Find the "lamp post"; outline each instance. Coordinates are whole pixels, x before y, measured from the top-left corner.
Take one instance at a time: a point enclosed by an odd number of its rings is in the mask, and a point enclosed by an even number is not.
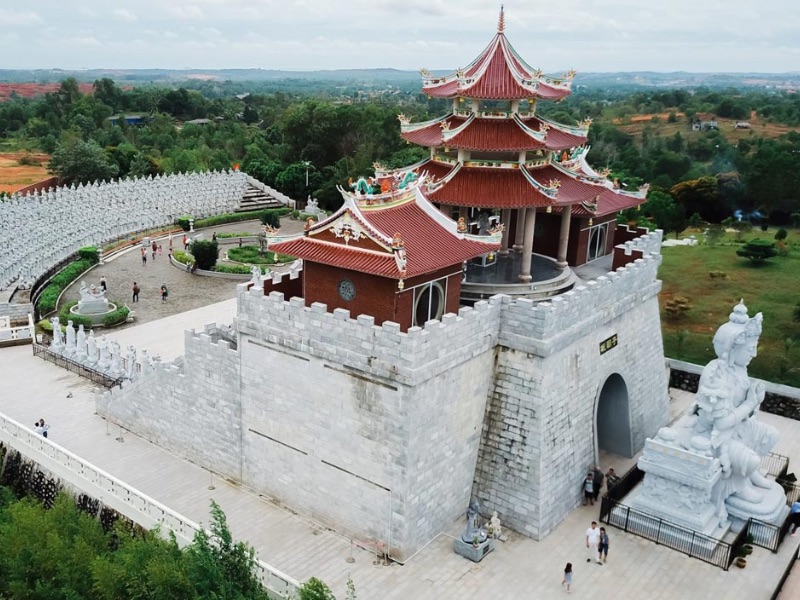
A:
[[[306,170],[305,183],[305,187],[308,188],[309,184],[309,170],[312,165],[313,164],[309,161],[303,161],[303,165],[305,166]]]

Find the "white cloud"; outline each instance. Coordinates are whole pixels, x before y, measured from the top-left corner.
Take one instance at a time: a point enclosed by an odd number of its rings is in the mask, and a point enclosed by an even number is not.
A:
[[[30,11],[17,11],[0,8],[0,23],[4,26],[21,26],[41,23],[42,19],[36,12]]]
[[[166,7],[168,14],[173,18],[181,20],[202,20],[206,17],[203,11],[199,6],[193,5],[179,5],[177,6],[170,6]]]
[[[130,23],[138,21],[138,17],[130,11],[126,9],[122,8],[123,9],[115,9],[112,13],[113,17],[118,20],[128,22]]]

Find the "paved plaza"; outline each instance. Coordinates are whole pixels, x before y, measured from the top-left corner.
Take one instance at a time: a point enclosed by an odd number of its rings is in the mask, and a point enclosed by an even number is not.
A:
[[[25,425],[43,417],[51,424],[50,439],[196,522],[207,522],[209,502],[214,498],[226,513],[234,535],[253,544],[262,560],[300,581],[316,576],[327,582],[341,599],[348,576],[354,580],[359,598],[434,598],[438,600],[472,598],[559,598],[566,593],[559,585],[565,562],[574,563],[573,595],[584,597],[675,599],[769,598],[792,553],[797,554],[800,537],[787,537],[778,555],[757,547],[744,570],[733,568],[728,572],[610,527],[611,546],[608,563],[602,566],[585,563],[584,532],[592,519],[597,519],[600,506],[576,508],[544,541],[537,542],[509,531],[507,541],[477,565],[452,553],[452,540],[464,526],[459,520],[401,565],[384,566],[377,561],[374,552],[357,546],[348,539],[264,497],[225,480],[99,418],[94,411],[94,394],[103,391],[89,382],[50,363],[33,357],[30,346],[22,346],[0,350],[0,377],[4,383],[0,401],[0,411]],[[126,295],[134,277],[143,289],[136,324],[108,333],[124,346],[131,344],[170,360],[183,353],[184,329],[200,329],[207,323],[230,324],[235,312],[235,282],[193,276],[168,265],[164,241],[164,254],[142,267],[138,249],[119,256],[86,275],[87,283],[95,283],[105,274],[113,299],[121,288]],[[763,413],[762,419],[780,429],[781,437],[775,452],[790,456],[795,470],[800,463],[800,422]],[[601,459],[604,470],[611,465],[622,474],[635,460],[605,455]],[[795,569],[781,598],[797,597],[800,592],[800,569]],[[690,395],[672,390],[672,418],[688,406]],[[215,231],[257,231],[260,226],[254,222],[218,227]],[[170,301],[162,305],[156,293],[163,280],[171,288]]]

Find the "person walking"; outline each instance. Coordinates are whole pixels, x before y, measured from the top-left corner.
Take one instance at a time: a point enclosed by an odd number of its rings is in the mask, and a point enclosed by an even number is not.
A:
[[[132,292],[132,302],[138,302],[139,300],[140,287],[138,286],[137,282],[133,281]]]
[[[107,292],[107,285],[105,276],[101,276],[100,281],[100,286],[102,290],[102,291]]]
[[[604,475],[599,465],[595,465],[593,471],[593,480],[594,494],[593,499],[597,501],[602,489],[604,479]]]
[[[147,260],[147,249],[143,246],[141,250],[141,254],[142,262],[143,266],[146,266]]]
[[[597,522],[592,520],[590,528],[586,530],[586,547],[588,551],[588,555],[586,559],[587,563],[593,560],[598,564],[602,565],[598,552],[598,548],[600,540],[600,531],[597,527]]]
[[[162,256],[162,245],[159,243],[157,247],[158,252],[158,256]]]
[[[583,495],[583,500],[582,504],[585,506],[588,503],[593,506],[594,498],[594,484],[593,473],[589,472],[585,478],[582,483]]]
[[[42,417],[39,422],[39,428],[40,426],[42,436],[46,438],[48,437],[48,431],[50,427],[49,425],[45,423],[45,421]]]
[[[152,241],[151,247],[152,253],[152,259],[155,260],[157,252],[158,246],[156,242]]]
[[[791,532],[791,536],[796,536],[797,532],[800,527],[800,500],[799,500],[792,503],[790,511],[790,522],[793,527]]]
[[[614,487],[619,482],[621,478],[616,474],[613,468],[609,468],[608,472],[606,474],[606,481],[607,491]]]
[[[563,579],[561,585],[566,587],[566,592],[571,594],[572,574],[572,563],[568,562],[564,570],[564,574]]]
[[[161,299],[162,303],[166,303],[168,295],[168,290],[166,284],[162,284],[161,289],[160,287],[161,295]]]
[[[598,546],[598,555],[604,564],[606,562],[609,546],[609,538],[604,527],[600,527],[600,538]]]

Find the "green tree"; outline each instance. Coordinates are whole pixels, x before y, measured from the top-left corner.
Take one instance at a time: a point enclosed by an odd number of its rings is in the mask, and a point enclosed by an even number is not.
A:
[[[756,264],[762,263],[768,259],[777,255],[777,250],[775,244],[766,240],[755,239],[746,243],[744,247],[737,249],[736,253],[739,256],[747,258]]]
[[[95,81],[93,85],[94,97],[100,102],[110,107],[112,111],[116,112],[122,107],[123,95],[122,91],[118,88],[113,80],[109,78],[102,78]]]
[[[219,249],[216,241],[202,240],[196,240],[191,243],[190,249],[191,253],[194,258],[198,268],[205,270],[211,270],[216,264],[219,254]]]
[[[699,213],[703,220],[713,223],[718,223],[731,213],[719,193],[718,184],[716,177],[711,176],[682,182],[672,187],[670,193],[677,203],[681,205],[686,213]]]
[[[335,597],[329,587],[319,579],[312,577],[302,585],[298,592],[299,600],[335,600]]]
[[[48,166],[49,172],[58,176],[62,185],[67,185],[97,181],[110,180],[118,174],[118,167],[95,141],[84,141],[77,139],[59,144],[53,154]]]
[[[669,194],[657,191],[652,191],[648,196],[647,201],[643,207],[647,216],[653,220],[659,228],[664,230],[665,233],[674,232],[678,235],[687,227],[687,221],[683,208],[675,202]]]

